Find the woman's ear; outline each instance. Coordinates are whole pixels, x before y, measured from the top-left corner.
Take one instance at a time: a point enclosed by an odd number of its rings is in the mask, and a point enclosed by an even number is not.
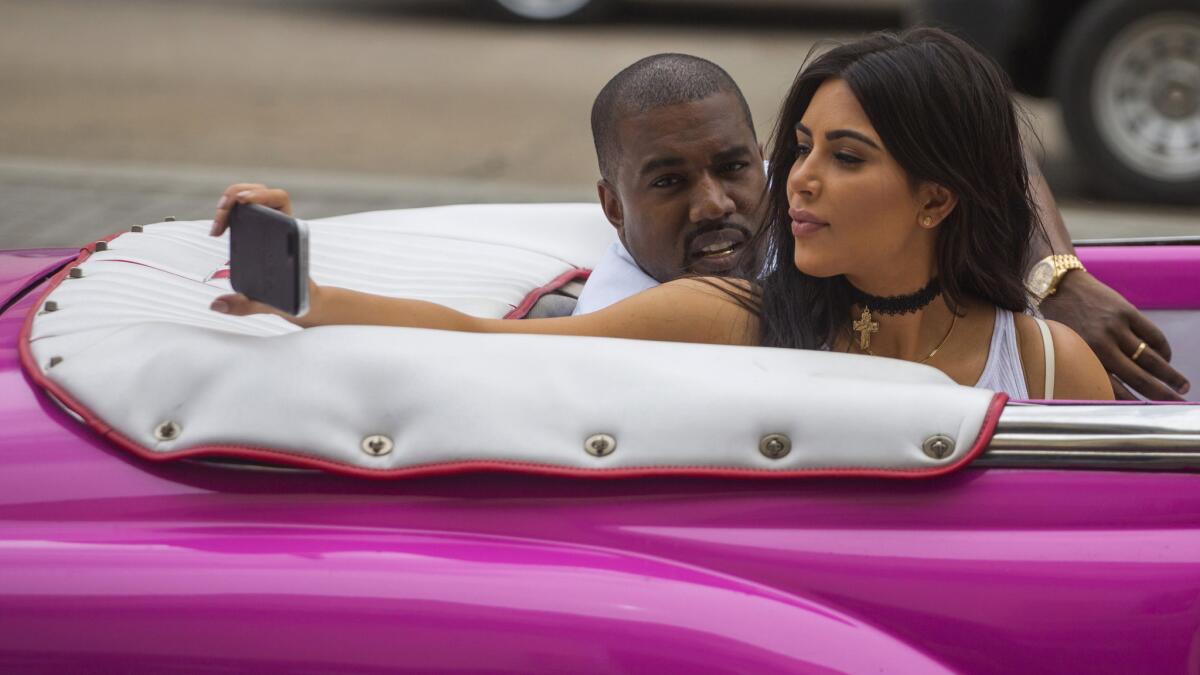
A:
[[[939,225],[953,210],[957,204],[957,195],[946,187],[936,183],[928,182],[921,187],[920,194],[922,207],[918,215],[918,224],[927,229],[931,229]]]
[[[604,213],[611,224],[620,232],[623,228],[623,211],[620,199],[618,194],[614,187],[605,179],[601,179],[597,184],[599,199]]]

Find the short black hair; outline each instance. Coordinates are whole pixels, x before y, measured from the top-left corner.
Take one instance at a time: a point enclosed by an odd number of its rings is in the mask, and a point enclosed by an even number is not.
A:
[[[613,180],[620,157],[620,145],[616,137],[619,121],[626,115],[643,113],[660,107],[697,101],[719,93],[731,93],[739,103],[753,135],[754,127],[750,110],[740,89],[726,71],[711,61],[690,55],[675,53],[662,53],[643,58],[622,70],[603,87],[596,98],[591,111],[591,126],[601,175],[607,180]]]

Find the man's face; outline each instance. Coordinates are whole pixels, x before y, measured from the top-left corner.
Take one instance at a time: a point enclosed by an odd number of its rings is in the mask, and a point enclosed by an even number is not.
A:
[[[701,100],[663,107],[622,118],[617,127],[617,140],[621,149],[614,185],[602,180],[599,186],[602,207],[626,248],[648,275],[663,283],[689,272],[720,275],[730,271],[748,238],[758,226],[757,211],[766,188],[761,151],[738,100],[733,94],[719,93]]]

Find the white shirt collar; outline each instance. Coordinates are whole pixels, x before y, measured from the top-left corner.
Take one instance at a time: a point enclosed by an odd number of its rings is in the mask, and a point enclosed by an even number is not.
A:
[[[597,311],[631,296],[658,285],[657,281],[645,273],[637,264],[619,240],[611,244],[600,261],[593,270],[577,302],[573,315],[577,315]]]

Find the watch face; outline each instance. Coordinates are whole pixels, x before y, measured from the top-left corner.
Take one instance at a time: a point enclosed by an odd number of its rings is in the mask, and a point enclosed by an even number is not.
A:
[[[1026,284],[1030,292],[1039,298],[1044,297],[1049,290],[1054,278],[1054,265],[1049,261],[1043,260],[1036,264],[1030,271],[1027,278]]]

